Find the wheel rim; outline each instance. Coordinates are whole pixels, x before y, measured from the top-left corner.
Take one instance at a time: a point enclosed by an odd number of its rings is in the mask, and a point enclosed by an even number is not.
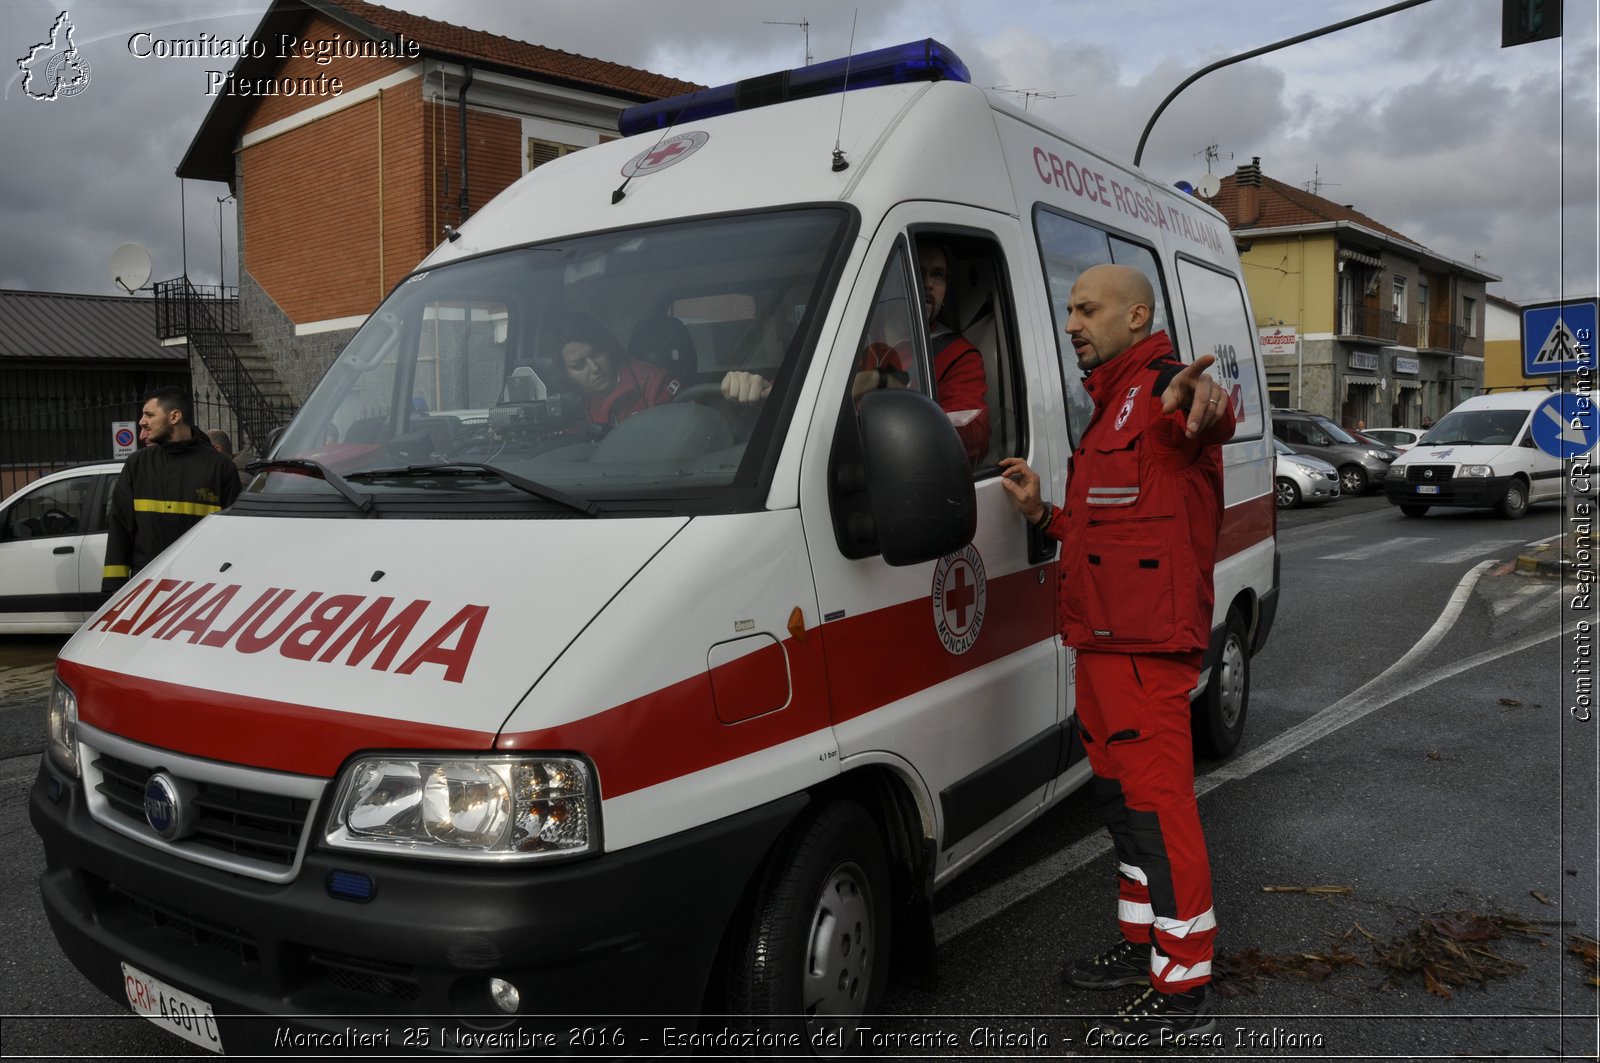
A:
[[[802,991],[808,1032],[814,1045],[837,1043],[826,1036],[841,1028],[836,1019],[863,1015],[876,961],[876,933],[870,884],[865,873],[854,861],[845,861],[836,866],[825,881],[812,914]],[[847,1046],[837,1045],[840,1052]]]
[[[1229,732],[1237,727],[1243,711],[1247,662],[1242,641],[1238,636],[1230,632],[1225,641],[1220,658],[1216,666],[1220,671],[1218,710],[1219,721]]]
[[[1341,475],[1341,488],[1344,493],[1359,494],[1364,490],[1366,482],[1366,475],[1361,469],[1351,467],[1343,471]]]
[[[1507,509],[1512,512],[1519,512],[1526,504],[1526,495],[1519,483],[1513,482],[1507,490],[1506,503]]]
[[[1280,480],[1277,484],[1277,504],[1279,508],[1292,508],[1298,500],[1298,491],[1293,483],[1286,480]]]

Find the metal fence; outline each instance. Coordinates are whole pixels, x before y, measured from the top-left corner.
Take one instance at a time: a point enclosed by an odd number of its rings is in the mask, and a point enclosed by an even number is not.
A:
[[[113,422],[137,422],[144,394],[155,388],[167,386],[189,387],[187,369],[181,366],[150,369],[67,368],[0,366],[0,498],[39,477],[76,464],[113,459]]]

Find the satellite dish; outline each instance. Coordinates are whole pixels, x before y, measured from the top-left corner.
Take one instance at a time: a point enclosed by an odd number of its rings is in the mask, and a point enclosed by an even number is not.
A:
[[[136,243],[125,243],[117,248],[112,254],[110,263],[112,278],[117,285],[130,294],[142,288],[149,279],[151,272],[151,257],[144,247]]]
[[[1199,195],[1206,199],[1214,198],[1220,189],[1220,179],[1214,174],[1208,173],[1199,179],[1196,189]]]

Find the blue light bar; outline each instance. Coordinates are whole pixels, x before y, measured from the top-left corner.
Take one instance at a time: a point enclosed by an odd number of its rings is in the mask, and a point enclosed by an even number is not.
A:
[[[619,131],[625,136],[661,129],[722,114],[751,109],[787,101],[888,84],[949,80],[971,83],[970,74],[961,59],[945,45],[931,38],[809,66],[776,72],[628,108],[619,115]]]

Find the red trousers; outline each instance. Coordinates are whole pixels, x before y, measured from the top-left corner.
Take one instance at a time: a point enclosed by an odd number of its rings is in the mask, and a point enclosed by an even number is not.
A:
[[[1076,659],[1077,719],[1094,776],[1094,788],[1114,844],[1119,863],[1118,923],[1126,940],[1152,945],[1151,982],[1161,992],[1182,992],[1210,982],[1216,924],[1212,906],[1210,870],[1195,797],[1189,694],[1198,679],[1201,654],[1128,654],[1080,650]]]

